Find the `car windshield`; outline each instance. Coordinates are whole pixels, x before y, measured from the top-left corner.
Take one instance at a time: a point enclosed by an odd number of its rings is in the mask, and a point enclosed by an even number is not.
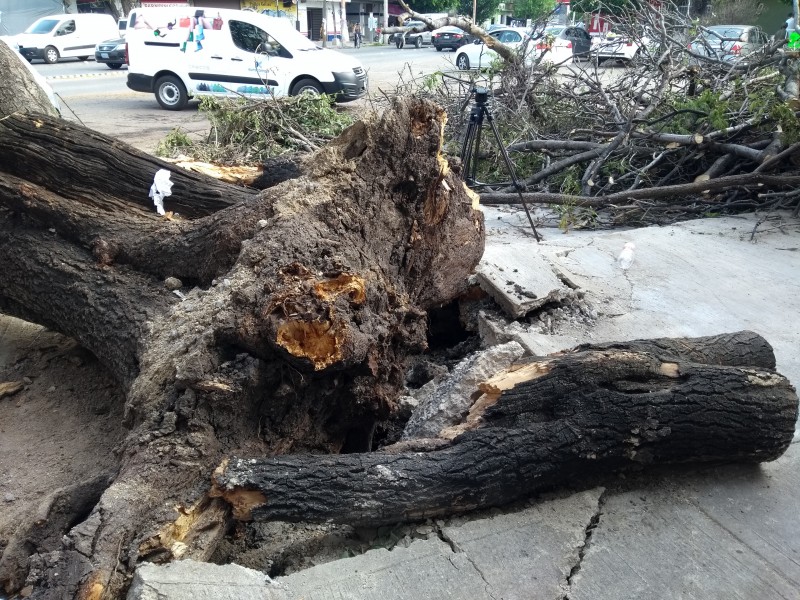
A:
[[[409,28],[420,27],[424,27],[425,25],[424,23],[417,21],[408,21],[410,22],[406,22],[403,26]]]
[[[544,30],[545,34],[546,35],[550,35],[557,36],[563,32],[565,28],[566,27],[549,27]]]
[[[55,28],[59,21],[55,19],[44,19],[36,22],[29,27],[24,33],[31,34],[46,34],[51,32]]]
[[[731,27],[710,27],[705,31],[703,31],[702,36],[707,40],[717,40],[721,39],[726,40],[739,40],[744,32],[744,28],[738,27]]]
[[[311,51],[322,50],[316,44],[300,33],[285,19],[280,18],[276,18],[270,22],[270,31],[275,34],[274,36],[282,45],[291,50],[304,51]]]

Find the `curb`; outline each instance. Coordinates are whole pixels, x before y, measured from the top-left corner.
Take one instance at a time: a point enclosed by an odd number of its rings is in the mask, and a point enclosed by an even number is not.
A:
[[[59,80],[104,77],[120,77],[128,72],[126,71],[114,70],[116,71],[103,72],[83,73],[64,75],[54,75],[44,77],[48,81]]]

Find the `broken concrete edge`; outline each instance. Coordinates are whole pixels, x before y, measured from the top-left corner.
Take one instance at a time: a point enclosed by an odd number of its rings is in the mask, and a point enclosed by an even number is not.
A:
[[[445,376],[432,380],[418,389],[409,391],[409,395],[413,397],[417,403],[404,429],[402,440],[431,437],[436,437],[443,428],[461,423],[475,400],[481,383],[498,373],[503,372],[524,355],[525,349],[514,340],[503,344],[495,345],[471,354],[462,360]]]
[[[137,567],[126,600],[158,600],[164,598],[175,600],[194,600],[205,598],[248,600],[285,600],[287,597],[284,589],[264,573],[235,564],[220,565],[186,559],[162,565],[143,563]]]
[[[211,598],[215,600],[254,599],[281,600],[328,597],[356,598],[386,596],[395,598],[398,579],[409,586],[407,597],[450,597],[458,599],[481,600],[506,596],[514,590],[530,589],[533,584],[547,591],[549,597],[560,597],[568,590],[570,579],[579,569],[592,532],[600,519],[605,489],[599,487],[566,495],[535,498],[503,509],[495,508],[453,518],[406,525],[409,530],[423,531],[425,538],[401,538],[390,548],[375,548],[358,555],[321,564],[273,580],[260,571],[234,564],[222,565],[185,560],[162,565],[144,563],[137,568],[126,600],[174,600]]]
[[[475,279],[479,286],[494,299],[504,312],[514,319],[523,317],[529,313],[549,303],[563,300],[570,291],[562,282],[549,262],[540,256],[527,256],[524,265],[520,262],[517,267],[508,266],[516,274],[512,276],[506,273],[505,269],[494,262],[488,262],[485,256],[475,271]],[[535,276],[530,276],[523,279],[518,276],[523,268],[529,273],[533,272]]]

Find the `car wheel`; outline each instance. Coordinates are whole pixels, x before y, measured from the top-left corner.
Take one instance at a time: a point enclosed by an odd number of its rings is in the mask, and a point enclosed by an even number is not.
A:
[[[156,98],[161,107],[167,110],[179,111],[186,107],[188,100],[188,96],[185,88],[182,82],[176,76],[164,76],[157,80],[155,90]]]
[[[77,58],[79,59],[78,60],[82,62],[87,61],[89,58],[89,56],[81,56]]]
[[[440,46],[436,46],[436,51],[441,52],[443,49],[444,48]]]
[[[304,93],[315,95],[320,95],[324,93],[324,89],[322,87],[316,80],[309,78],[305,78],[300,80],[291,88],[291,96],[298,96]]]
[[[49,64],[54,64],[59,60],[60,56],[59,52],[55,47],[51,46],[47,46],[44,51],[43,56],[44,61]]]
[[[122,67],[122,63],[107,63],[107,66],[111,69],[115,69],[113,70],[119,69]]]
[[[626,66],[631,67],[635,67],[641,64],[642,60],[642,52],[638,49],[635,54],[632,57],[632,58],[626,61]]]
[[[421,36],[417,36],[414,41],[414,45],[416,49],[420,49],[422,45],[422,40]]]
[[[466,55],[462,53],[457,56],[456,61],[456,65],[458,69],[463,70],[467,70],[470,68],[470,64],[469,59]]]

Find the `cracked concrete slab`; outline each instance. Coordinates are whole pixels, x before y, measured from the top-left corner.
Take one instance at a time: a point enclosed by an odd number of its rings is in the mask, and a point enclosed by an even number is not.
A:
[[[541,502],[523,511],[497,515],[490,518],[468,521],[458,526],[445,526],[442,531],[444,538],[450,541],[456,551],[465,553],[478,571],[483,574],[485,582],[493,597],[508,600],[553,600],[562,596],[566,586],[566,582],[584,544],[585,530],[597,511],[603,488],[597,488],[560,499]]]
[[[545,304],[562,299],[570,290],[559,280],[549,262],[541,256],[539,247],[534,241],[520,240],[512,244],[499,243],[487,245],[480,263],[476,269],[476,276],[480,287],[490,295],[507,314],[513,318],[518,318]]]
[[[137,567],[134,578],[126,600],[287,600],[284,592],[279,588],[263,573],[234,564],[226,565],[219,565],[191,560],[183,560],[164,565],[145,563]]]
[[[800,221],[784,211],[764,221],[764,215],[748,214],[627,230],[599,231],[572,231],[566,235],[546,229],[538,251],[567,279],[584,291],[600,317],[592,329],[565,327],[549,340],[537,339],[536,335],[515,334],[513,338],[534,354],[570,348],[579,343],[617,341],[657,337],[702,336],[748,329],[763,335],[775,349],[778,370],[796,385],[800,384],[800,354],[796,350],[800,332],[800,321],[787,316],[800,313]],[[507,248],[530,243],[513,220],[504,226],[503,213],[492,207],[484,207],[487,225],[487,253],[495,247]],[[634,242],[636,247],[632,266],[625,271],[616,266],[616,259],[626,242]]]
[[[706,470],[690,475],[655,479],[626,492],[608,495],[599,521],[578,572],[573,576],[568,600],[620,600],[648,598],[691,600],[767,598],[793,600],[800,598],[800,523],[797,518],[798,505],[797,492],[800,486],[800,444],[794,443],[780,460],[762,465],[733,465]]]
[[[526,509],[477,520],[457,520],[441,529],[443,540],[438,538],[416,541],[406,548],[372,550],[362,555],[317,566],[276,580],[285,588],[290,599],[321,600],[407,600],[411,598],[447,598],[469,600],[553,600],[561,597],[569,574],[583,545],[586,527],[596,512],[602,489],[598,488],[564,498],[542,501]]]

